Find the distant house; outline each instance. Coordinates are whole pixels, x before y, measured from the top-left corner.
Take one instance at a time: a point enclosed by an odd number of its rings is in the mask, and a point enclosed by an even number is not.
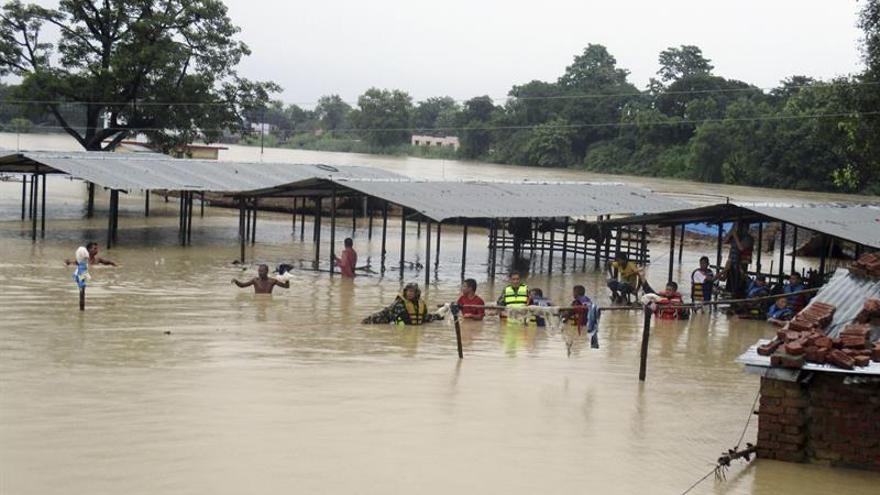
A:
[[[272,132],[277,129],[277,126],[268,123],[252,122],[250,125],[252,131],[258,133],[268,133]]]
[[[455,136],[448,136],[442,137],[423,135],[412,135],[411,142],[412,146],[441,147],[449,147],[458,150],[460,146],[459,138]]]
[[[186,158],[210,160],[218,160],[219,151],[229,149],[226,147],[201,144],[187,144],[170,149],[168,154],[177,158]],[[114,150],[115,152],[128,153],[155,153],[161,151],[151,143],[140,140],[132,140],[130,141],[122,141]]]

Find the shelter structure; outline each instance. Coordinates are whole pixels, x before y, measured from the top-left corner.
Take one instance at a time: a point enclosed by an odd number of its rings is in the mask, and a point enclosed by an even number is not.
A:
[[[633,258],[648,261],[648,241],[645,230],[626,227],[606,228],[602,221],[617,215],[646,214],[684,207],[686,203],[642,189],[610,183],[560,182],[499,182],[405,181],[394,179],[370,179],[334,177],[311,179],[250,191],[247,195],[255,198],[278,197],[309,198],[316,202],[315,212],[322,212],[321,201],[329,198],[331,206],[331,245],[335,239],[336,204],[339,197],[360,197],[379,206],[382,212],[382,270],[385,270],[387,223],[389,207],[401,208],[401,243],[399,265],[401,272],[407,262],[404,256],[407,222],[414,219],[419,230],[424,222],[428,239],[425,256],[425,282],[431,282],[432,228],[436,224],[436,242],[433,255],[438,260],[442,225],[454,223],[463,225],[461,276],[466,272],[468,226],[487,227],[489,234],[489,276],[494,277],[499,253],[509,248],[517,258],[527,251],[548,256],[548,271],[552,271],[554,255],[559,254],[564,270],[569,260],[574,268],[579,256],[585,262],[587,256],[592,256],[597,267],[601,258],[609,258],[612,243],[615,251],[628,250]],[[320,262],[320,251],[316,247],[315,263]],[[320,245],[319,233],[314,239],[316,246]]]
[[[609,223],[616,226],[647,225],[669,229],[670,247],[668,274],[671,281],[673,274],[677,232],[679,236],[679,262],[681,262],[681,247],[684,239],[685,225],[703,223],[717,226],[716,269],[722,269],[722,252],[725,242],[722,225],[726,223],[739,222],[757,227],[757,246],[763,246],[764,227],[769,223],[779,223],[778,261],[775,265],[775,270],[765,270],[765,262],[762,258],[762,249],[755,249],[750,274],[766,274],[768,279],[781,282],[787,273],[796,271],[798,237],[806,231],[820,236],[822,247],[817,274],[817,282],[823,281],[830,272],[827,268],[828,255],[837,246],[848,243],[855,258],[864,252],[880,249],[880,206],[871,204],[822,204],[788,205],[756,204],[728,202],[701,207],[671,210],[650,214],[614,219]],[[792,255],[786,260],[786,251],[788,245],[792,245]],[[773,260],[766,264],[773,265]]]

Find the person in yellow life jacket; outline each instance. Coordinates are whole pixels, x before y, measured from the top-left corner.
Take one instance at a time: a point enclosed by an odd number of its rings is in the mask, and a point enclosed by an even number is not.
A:
[[[362,322],[364,324],[385,324],[389,323],[401,325],[420,325],[443,318],[436,314],[428,312],[427,305],[421,298],[421,294],[418,284],[412,283],[406,285],[401,293],[397,296],[392,304],[378,312],[365,318]]]
[[[522,283],[520,274],[517,272],[511,272],[509,275],[509,283],[504,289],[497,302],[498,306],[517,307],[527,306],[529,303],[529,289],[527,285]]]

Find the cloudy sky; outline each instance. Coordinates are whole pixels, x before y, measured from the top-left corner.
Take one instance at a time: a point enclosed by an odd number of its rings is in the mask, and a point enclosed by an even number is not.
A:
[[[226,0],[232,18],[242,29],[241,38],[251,46],[254,54],[242,64],[241,71],[249,77],[275,80],[285,88],[281,98],[287,102],[308,103],[325,94],[338,93],[352,101],[368,87],[402,88],[418,99],[445,94],[461,99],[483,94],[504,96],[513,84],[536,80],[555,80],[575,56],[590,42],[605,44],[621,66],[631,71],[631,82],[642,88],[657,69],[657,53],[669,46],[697,44],[713,62],[719,75],[743,80],[768,88],[787,76],[798,73],[823,78],[856,72],[861,66],[857,44],[861,33],[856,27],[859,4],[856,0],[742,0],[731,2],[704,0],[633,1],[629,0],[447,0],[430,2],[419,0]]]

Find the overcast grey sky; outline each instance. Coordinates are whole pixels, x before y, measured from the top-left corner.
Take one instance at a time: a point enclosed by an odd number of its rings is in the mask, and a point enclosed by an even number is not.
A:
[[[588,1],[450,0],[428,2],[420,0],[226,0],[233,21],[242,28],[241,38],[250,45],[254,54],[242,63],[241,72],[248,77],[273,80],[284,86],[283,101],[308,103],[325,94],[336,93],[351,101],[370,86],[404,89],[417,99],[446,94],[462,100],[477,95],[504,96],[512,85],[534,80],[555,80],[588,42],[605,44],[621,66],[631,71],[630,81],[642,88],[657,69],[657,54],[666,47],[684,44],[697,44],[714,63],[717,74],[769,88],[788,75],[801,74],[824,78],[860,71],[861,65],[857,44],[861,33],[856,27],[859,4],[856,0],[740,0],[736,1],[690,0],[641,1],[623,0]]]

